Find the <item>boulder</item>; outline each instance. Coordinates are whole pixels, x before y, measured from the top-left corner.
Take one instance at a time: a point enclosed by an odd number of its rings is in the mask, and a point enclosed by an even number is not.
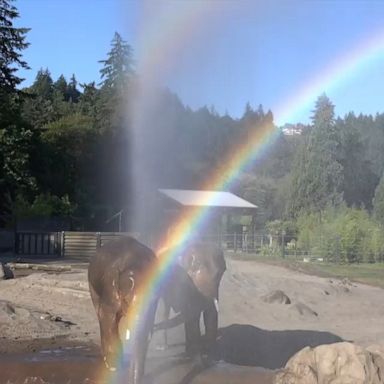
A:
[[[305,316],[318,316],[318,313],[311,309],[310,307],[303,303],[299,302],[292,306],[292,309],[298,312],[300,315]]]
[[[273,303],[286,304],[290,304],[291,302],[290,298],[282,291],[280,290],[276,290],[266,295],[261,297],[262,300],[267,303]]]
[[[379,384],[383,383],[384,371],[384,353],[383,349],[377,348],[370,350],[348,342],[342,342],[326,345],[321,345],[314,348],[306,347],[294,355],[287,363],[285,367],[281,372],[277,373],[274,384]]]
[[[0,262],[0,280],[10,279],[14,278],[14,276],[13,272],[8,265],[4,264]]]

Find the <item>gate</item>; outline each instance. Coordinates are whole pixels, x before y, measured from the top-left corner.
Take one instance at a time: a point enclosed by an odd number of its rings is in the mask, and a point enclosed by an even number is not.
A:
[[[94,254],[98,248],[107,242],[111,240],[115,239],[119,237],[128,235],[128,233],[118,232],[76,232],[64,231],[63,234],[63,239],[62,256],[70,258],[88,258]]]
[[[15,253],[18,255],[26,255],[30,257],[58,257],[61,255],[61,251],[62,239],[61,232],[17,232],[15,238]]]
[[[117,232],[77,232],[66,231],[62,232],[17,232],[15,238],[15,253],[20,256],[35,257],[57,257],[80,258],[88,258],[96,252],[97,248],[109,241],[119,237],[132,234]]]

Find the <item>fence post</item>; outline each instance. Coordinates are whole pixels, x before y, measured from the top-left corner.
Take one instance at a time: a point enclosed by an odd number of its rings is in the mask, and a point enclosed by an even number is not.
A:
[[[234,235],[234,252],[237,252],[237,236],[235,232]]]
[[[99,249],[101,246],[101,234],[100,232],[96,232],[96,249]]]
[[[19,252],[19,245],[20,241],[18,232],[15,231],[14,238],[14,254],[18,254]]]
[[[285,233],[286,232],[282,231],[282,239],[281,237],[282,242],[281,246],[282,248],[281,247],[282,254],[282,258],[285,258]]]
[[[60,256],[62,257],[66,256],[64,255],[65,249],[64,243],[65,241],[65,232],[63,231],[61,232],[60,243],[61,241],[60,248]]]

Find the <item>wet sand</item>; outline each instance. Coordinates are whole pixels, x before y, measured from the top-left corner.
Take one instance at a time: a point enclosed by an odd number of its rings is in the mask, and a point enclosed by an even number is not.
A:
[[[61,349],[43,350],[27,354],[16,354],[2,355],[0,361],[0,383],[19,384],[46,384],[91,384],[124,383],[124,374],[118,377],[106,371],[97,350],[93,347],[77,346],[72,348],[66,347]],[[147,372],[143,384],[255,384],[271,384],[274,376],[273,371],[255,367],[242,367],[222,362],[217,363],[205,368],[181,357],[166,358],[153,356],[148,358],[147,365]]]
[[[275,371],[283,366],[292,355],[307,345],[313,346],[344,340],[351,340],[364,346],[377,343],[384,344],[384,330],[382,326],[384,315],[383,289],[307,275],[279,267],[257,263],[227,259],[228,269],[224,276],[220,291],[220,333],[218,343],[218,363],[205,369],[182,357],[184,337],[183,327],[179,326],[169,331],[170,348],[166,351],[157,351],[156,347],[162,337],[156,332],[151,343],[147,364],[146,384],[250,384],[271,384]],[[106,375],[100,357],[98,324],[89,294],[85,267],[75,268],[69,273],[36,273],[13,280],[0,281],[0,384],[22,383],[77,384],[85,383],[105,384]],[[275,290],[280,290],[290,298],[290,304],[272,300]]]

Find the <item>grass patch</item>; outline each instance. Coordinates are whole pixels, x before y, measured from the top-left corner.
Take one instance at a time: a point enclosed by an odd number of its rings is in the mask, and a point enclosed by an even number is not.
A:
[[[384,263],[371,263],[349,264],[341,264],[321,262],[304,262],[288,258],[270,257],[263,257],[251,254],[228,253],[227,256],[237,260],[244,260],[255,261],[273,265],[282,266],[287,268],[305,273],[322,277],[335,278],[344,279],[342,278],[347,278],[352,281],[379,287],[384,288]]]

